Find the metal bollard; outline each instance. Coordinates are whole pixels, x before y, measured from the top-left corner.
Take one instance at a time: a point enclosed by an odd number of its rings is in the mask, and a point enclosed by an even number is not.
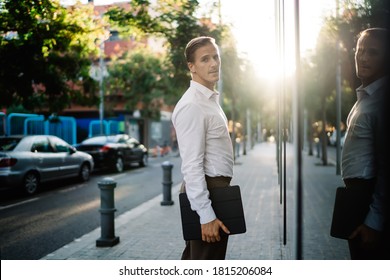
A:
[[[172,171],[173,165],[172,163],[168,161],[164,161],[162,164],[163,174],[163,183],[162,181],[163,187],[163,200],[161,203],[161,205],[173,205],[174,203],[171,198],[172,178]]]
[[[114,203],[114,189],[116,186],[116,182],[112,178],[106,177],[102,181],[98,182],[98,186],[100,190],[101,198],[101,206],[100,210],[101,216],[101,237],[96,240],[96,247],[111,247],[119,243],[119,237],[115,236],[114,218],[114,214],[116,210]]]

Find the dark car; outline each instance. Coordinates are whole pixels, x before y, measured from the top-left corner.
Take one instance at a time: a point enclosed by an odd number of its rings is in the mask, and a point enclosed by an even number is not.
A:
[[[25,193],[31,195],[37,192],[40,183],[71,177],[78,177],[83,181],[89,180],[90,174],[93,169],[94,165],[92,157],[86,153],[78,151],[65,141],[58,137],[50,135],[24,135],[20,136],[0,136],[0,188],[22,187]]]
[[[77,150],[85,152],[89,154],[93,157],[96,169],[104,169],[108,168],[117,172],[122,172],[125,166],[129,166],[133,163],[136,163],[140,166],[147,166],[148,162],[148,151],[146,147],[134,138],[126,134],[117,134],[111,135],[96,136],[88,138],[76,145]]]

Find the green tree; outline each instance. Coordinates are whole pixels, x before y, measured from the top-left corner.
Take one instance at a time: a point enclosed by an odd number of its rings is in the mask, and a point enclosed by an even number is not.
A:
[[[127,10],[121,7],[114,6],[108,10],[105,14],[109,19],[110,23],[110,28],[118,31],[118,32],[122,38],[129,38],[142,39],[145,34],[152,33],[160,28],[159,23],[150,15],[151,5],[150,1],[146,0],[132,0],[130,5]]]
[[[60,5],[59,0],[38,0],[20,1],[0,0],[0,59],[4,65],[0,71],[0,90],[2,94],[0,106],[8,107],[15,104],[22,104],[25,109],[32,110],[48,109],[50,113],[57,113],[72,103],[83,104],[94,104],[98,102],[93,89],[94,83],[88,76],[88,70],[90,63],[90,55],[97,51],[95,40],[103,35],[104,29],[101,21],[94,16],[93,7],[89,5],[76,5],[68,9]]]
[[[147,118],[158,119],[160,115],[160,108],[162,104],[161,98],[165,96],[169,93],[169,78],[172,68],[166,64],[164,58],[144,49],[139,49],[127,53],[122,57],[111,62],[108,68],[110,74],[106,81],[107,83],[107,95],[113,94],[118,95],[123,95],[126,103],[126,108],[130,110],[137,108],[141,109],[142,116]]]

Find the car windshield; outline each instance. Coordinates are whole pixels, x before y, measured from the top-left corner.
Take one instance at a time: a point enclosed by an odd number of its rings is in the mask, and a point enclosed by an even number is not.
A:
[[[17,138],[9,137],[7,138],[1,138],[0,141],[0,151],[10,151],[14,150],[14,149],[17,145],[20,142],[21,138]]]
[[[102,145],[106,143],[116,143],[118,139],[118,137],[116,136],[97,136],[99,137],[94,137],[87,139],[82,142],[82,144],[95,145]]]

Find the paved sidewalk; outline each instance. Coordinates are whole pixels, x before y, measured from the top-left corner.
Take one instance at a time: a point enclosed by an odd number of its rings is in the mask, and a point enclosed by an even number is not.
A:
[[[286,239],[284,239],[283,221],[284,203],[280,202],[280,188],[275,157],[276,151],[275,144],[269,143],[259,143],[254,148],[247,151],[247,155],[238,157],[234,169],[234,177],[232,183],[240,185],[242,194],[247,226],[247,233],[230,237],[226,259],[235,260],[274,260],[295,259],[295,223],[296,217],[292,144],[287,144],[287,163],[286,182],[287,187],[286,218]],[[96,241],[100,236],[101,232],[100,227],[44,257],[41,259],[54,260],[175,260],[180,259],[184,244],[181,228],[179,204],[178,200],[179,184],[172,187],[172,198],[175,203],[171,206],[161,206],[162,194],[115,218],[115,235],[120,238],[120,242],[112,247],[96,247]],[[319,159],[304,152],[303,161],[304,168],[303,175],[304,180],[303,211],[303,259],[322,260],[333,260],[349,259],[347,243],[329,236],[329,231],[334,197],[336,187],[342,184],[340,176],[336,174],[336,166],[319,166]]]

